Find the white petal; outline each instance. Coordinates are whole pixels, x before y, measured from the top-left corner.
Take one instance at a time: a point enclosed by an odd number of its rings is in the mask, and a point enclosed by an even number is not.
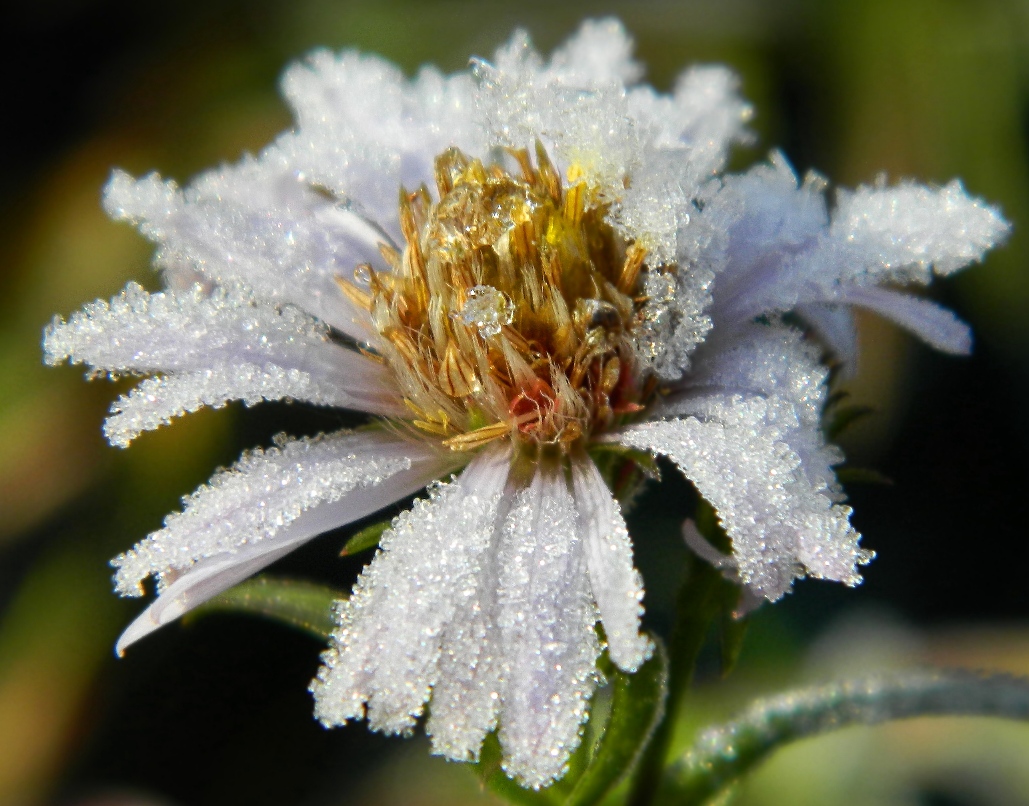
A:
[[[959,319],[954,313],[932,301],[894,290],[874,287],[848,287],[841,290],[839,296],[841,301],[871,310],[908,330],[934,348],[951,354],[966,355],[971,352],[972,344],[971,328]]]
[[[594,628],[597,616],[590,593],[583,543],[578,534],[576,503],[559,468],[539,468],[530,486],[518,493],[504,523],[500,560],[501,568],[498,617],[505,664],[500,733],[504,769],[524,785],[535,789],[549,784],[565,772],[570,754],[578,746],[589,700],[597,682],[595,663],[600,651]]]
[[[463,607],[463,616],[452,620],[444,629],[436,683],[433,692],[430,713],[425,731],[432,739],[433,752],[454,760],[477,761],[483,740],[496,727],[503,683],[503,646],[496,623],[497,600],[500,574],[499,541],[500,529],[495,528],[489,547],[480,556],[477,576],[467,582],[475,587]],[[509,494],[498,503],[497,521],[505,517],[510,505]],[[504,451],[497,459],[510,462],[508,454]]]
[[[284,525],[268,524],[266,529],[274,532],[244,545],[226,550],[213,549],[211,556],[201,556],[183,570],[160,571],[159,597],[123,632],[115,648],[120,655],[129,645],[260,570],[315,537],[370,514],[419,489],[432,479],[452,469],[442,462],[423,457],[406,470],[401,470],[377,483],[371,482],[355,486],[334,501],[313,506],[289,521],[290,512],[280,514]],[[194,544],[211,543],[217,535],[201,534]],[[256,512],[263,512],[260,499],[250,502]],[[285,486],[291,483],[287,470],[279,479]],[[239,512],[227,511],[227,517],[245,520]],[[121,557],[130,557],[146,541]],[[125,590],[123,595],[137,595],[134,590]],[[271,512],[269,517],[279,520],[279,514]],[[208,531],[213,533],[220,524],[215,524]],[[327,477],[319,473],[318,478],[325,481]]]
[[[588,457],[576,457],[572,465],[572,479],[576,505],[579,511],[579,532],[583,537],[591,590],[604,628],[611,660],[622,670],[633,672],[650,657],[654,646],[640,631],[640,621],[643,614],[643,592],[642,579],[633,565],[632,544],[617,502],[612,496],[598,469]]]
[[[801,458],[782,440],[783,432],[800,427],[792,409],[773,399],[711,396],[692,400],[693,416],[675,420],[645,423],[629,427],[617,437],[622,444],[668,455],[714,507],[733,544],[733,552],[742,582],[772,601],[789,591],[793,579],[805,573],[854,585],[861,581],[856,568],[870,557],[857,546],[859,536],[849,524],[850,508],[833,503],[834,495],[821,479],[812,483],[801,468]]]
[[[826,383],[829,373],[820,360],[820,348],[789,327],[752,324],[736,332],[732,341],[714,339],[706,346],[689,381],[690,388],[669,398],[661,412],[662,416],[698,414],[692,401],[718,395],[728,402],[735,395],[743,397],[761,396],[768,401],[768,410],[779,432],[779,438],[802,460],[798,470],[814,488],[823,489],[836,501],[843,497],[832,468],[844,459],[837,447],[825,443],[821,426],[822,414],[827,395]]]
[[[469,620],[493,541],[497,514],[511,460],[507,448],[481,453],[454,482],[431,487],[429,499],[417,500],[411,510],[398,516],[380,541],[380,550],[360,577],[349,600],[339,604],[337,628],[311,691],[315,694],[315,716],[328,726],[345,724],[366,714],[372,728],[390,733],[405,732],[413,727],[438,679],[446,627]],[[494,716],[489,713],[448,714],[443,702],[438,720],[464,720],[466,729],[477,730],[477,720],[486,720],[482,735],[490,729]],[[450,636],[448,649],[473,659],[477,649],[475,636]],[[472,748],[462,748],[453,754],[464,759]]]
[[[297,529],[312,522],[311,518],[300,520],[305,512],[315,509],[329,518],[329,525],[320,524],[308,537],[363,516],[413,491],[453,465],[453,457],[441,455],[426,445],[403,440],[386,432],[340,433],[329,436],[284,442],[274,449],[249,451],[230,469],[221,471],[184,501],[183,512],[169,515],[163,527],[111,562],[117,568],[116,589],[121,595],[142,596],[142,581],[150,575],[175,579],[207,560],[238,554],[263,541],[293,541]]]

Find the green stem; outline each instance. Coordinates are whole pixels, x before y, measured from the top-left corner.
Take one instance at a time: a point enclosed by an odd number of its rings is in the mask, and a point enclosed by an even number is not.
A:
[[[678,713],[684,696],[692,680],[697,658],[718,612],[716,595],[724,582],[717,570],[703,561],[694,561],[690,565],[678,596],[676,618],[669,648],[669,687],[664,719],[655,731],[635,773],[627,806],[649,806],[658,790]]]
[[[990,716],[1029,721],[1029,680],[998,675],[986,676],[963,671],[921,671],[888,676],[876,676],[794,691],[754,702],[742,715],[727,724],[703,730],[692,748],[674,767],[662,792],[668,801],[682,806],[699,806],[726,789],[779,748],[792,741],[859,724],[869,725],[900,719],[927,716]]]

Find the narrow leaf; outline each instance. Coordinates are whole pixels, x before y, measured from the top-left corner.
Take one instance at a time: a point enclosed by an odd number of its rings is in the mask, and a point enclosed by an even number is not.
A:
[[[684,806],[698,806],[723,791],[775,751],[790,742],[853,725],[870,725],[900,719],[928,716],[992,716],[1029,721],[1029,679],[998,675],[980,675],[965,671],[922,671],[888,676],[875,676],[790,692],[753,702],[743,714],[727,724],[706,729],[699,734],[692,749],[672,769],[664,788],[669,801]]]
[[[322,640],[327,640],[335,626],[333,615],[333,605],[335,601],[347,598],[346,592],[308,582],[261,575],[248,580],[222,593],[194,610],[192,615],[197,616],[218,612],[233,612],[259,615],[300,629]]]
[[[589,806],[597,803],[633,770],[657,727],[663,718],[668,688],[668,656],[661,641],[655,641],[656,648],[653,656],[634,675],[615,670],[611,710],[605,732],[590,763],[565,801],[563,806]]]
[[[341,551],[341,556],[349,556],[377,547],[383,534],[391,526],[392,520],[384,520],[361,529],[348,540]]]
[[[727,677],[734,669],[738,661],[749,624],[749,618],[745,616],[741,618],[734,617],[733,613],[737,608],[741,591],[738,587],[733,586],[735,595],[731,598],[732,604],[727,601],[720,616],[720,655],[721,673],[723,677]],[[728,588],[731,583],[727,583],[724,587]]]

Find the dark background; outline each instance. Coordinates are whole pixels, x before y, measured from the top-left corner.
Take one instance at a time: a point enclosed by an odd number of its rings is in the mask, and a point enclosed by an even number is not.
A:
[[[478,797],[475,782],[459,766],[428,759],[422,740],[385,739],[358,725],[326,733],[313,721],[306,686],[318,665],[318,642],[280,626],[240,616],[214,615],[166,628],[115,661],[112,641],[141,605],[110,595],[106,561],[153,529],[214,468],[281,430],[315,433],[344,423],[340,415],[283,405],[200,413],[121,452],[102,443],[99,423],[120,385],[83,383],[78,369],[40,367],[39,333],[51,315],[115,293],[129,278],[155,284],[144,239],[103,217],[98,194],[112,166],[186,179],[201,169],[260,148],[290,121],[274,90],[282,67],[314,46],[354,47],[383,54],[411,72],[427,61],[458,71],[472,54],[488,55],[522,24],[546,53],[588,16],[618,14],[635,37],[648,80],[664,90],[690,61],[720,61],[735,67],[756,110],[757,145],[733,157],[741,169],[779,146],[801,173],[813,167],[844,186],[872,180],[879,171],[936,183],[960,175],[971,192],[1001,205],[1015,226],[1010,243],[979,266],[931,292],[976,327],[975,356],[959,359],[934,354],[880,322],[864,321],[862,371],[846,388],[878,410],[842,438],[852,464],[876,468],[893,483],[851,487],[855,524],[878,555],[859,589],[806,581],[786,601],[758,612],[737,677],[721,686],[712,678],[685,722],[737,708],[748,692],[868,665],[933,661],[1029,673],[1026,527],[1029,359],[1027,107],[1029,8],[1024,2],[938,0],[762,3],[758,0],[610,3],[367,2],[190,0],[173,4],[52,0],[6,10],[0,197],[0,804],[160,803],[209,804],[451,803]],[[953,723],[953,746],[933,733],[822,746],[813,756],[791,755],[745,789],[739,803],[1029,804],[1025,735],[982,735]],[[677,537],[679,478],[667,472],[665,487],[644,497],[630,523],[648,590],[648,619],[664,631],[685,552]],[[273,570],[348,587],[362,563],[336,557],[348,531],[318,539]],[[874,782],[855,771],[861,764],[886,766]],[[909,754],[891,772],[890,752]]]

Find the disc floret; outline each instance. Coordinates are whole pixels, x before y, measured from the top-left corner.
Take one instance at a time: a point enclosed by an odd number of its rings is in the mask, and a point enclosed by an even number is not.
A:
[[[451,148],[435,159],[436,202],[425,185],[414,192],[401,191],[400,221],[404,239],[403,251],[384,244],[381,250],[390,272],[359,267],[355,284],[344,284],[349,296],[370,312],[376,336],[371,345],[395,375],[415,427],[456,451],[473,450],[489,442],[509,437],[567,448],[639,410],[649,390],[637,371],[631,337],[643,300],[635,296],[646,250],[621,238],[605,220],[607,209],[572,167],[565,184],[543,148],[537,144],[535,166],[526,150],[508,151],[510,165],[486,164]]]

